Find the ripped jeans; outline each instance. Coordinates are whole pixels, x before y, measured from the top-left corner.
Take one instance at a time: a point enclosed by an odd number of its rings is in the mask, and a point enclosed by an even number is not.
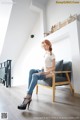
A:
[[[29,79],[28,88],[28,92],[27,93],[31,95],[32,95],[34,89],[38,81],[38,80],[42,80],[46,78],[46,76],[41,74],[37,74],[35,73],[43,72],[43,70],[33,69],[31,69],[29,73]]]

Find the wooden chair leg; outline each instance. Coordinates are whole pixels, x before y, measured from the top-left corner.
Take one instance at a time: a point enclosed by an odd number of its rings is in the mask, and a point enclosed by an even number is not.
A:
[[[55,85],[53,85],[53,91],[52,102],[56,101],[55,100]]]
[[[38,94],[38,85],[36,85],[36,94]]]
[[[55,100],[55,75],[54,73],[53,78],[52,91],[53,95],[52,96],[52,102],[56,101]]]
[[[66,73],[67,78],[70,86],[71,93],[74,94],[74,90],[71,84],[70,79],[68,73]]]

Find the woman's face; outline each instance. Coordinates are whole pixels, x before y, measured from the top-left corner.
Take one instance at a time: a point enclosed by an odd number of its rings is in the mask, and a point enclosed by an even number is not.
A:
[[[49,50],[49,45],[48,45],[45,43],[43,43],[42,46],[46,52],[47,51]]]

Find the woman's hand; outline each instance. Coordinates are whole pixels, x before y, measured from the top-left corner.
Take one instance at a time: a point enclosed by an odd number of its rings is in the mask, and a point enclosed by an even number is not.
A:
[[[45,78],[49,78],[52,77],[52,73],[50,72],[40,72],[41,75],[45,75],[47,77]]]
[[[46,75],[50,73],[49,72],[38,72],[42,75]]]

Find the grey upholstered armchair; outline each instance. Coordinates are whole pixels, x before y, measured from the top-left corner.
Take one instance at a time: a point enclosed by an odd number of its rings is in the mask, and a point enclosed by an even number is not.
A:
[[[46,86],[48,88],[52,88],[53,93],[52,100],[54,103],[55,99],[55,87],[57,86],[66,85],[70,85],[70,89],[73,94],[74,92],[74,91],[71,84],[71,77],[72,73],[71,75],[72,71],[72,62],[68,61],[69,62],[63,62],[63,60],[61,60],[57,62],[56,65],[54,73],[52,73],[52,77],[50,78],[48,78],[44,80],[39,80],[36,86],[36,94],[38,94],[38,87],[39,85],[44,86]]]

